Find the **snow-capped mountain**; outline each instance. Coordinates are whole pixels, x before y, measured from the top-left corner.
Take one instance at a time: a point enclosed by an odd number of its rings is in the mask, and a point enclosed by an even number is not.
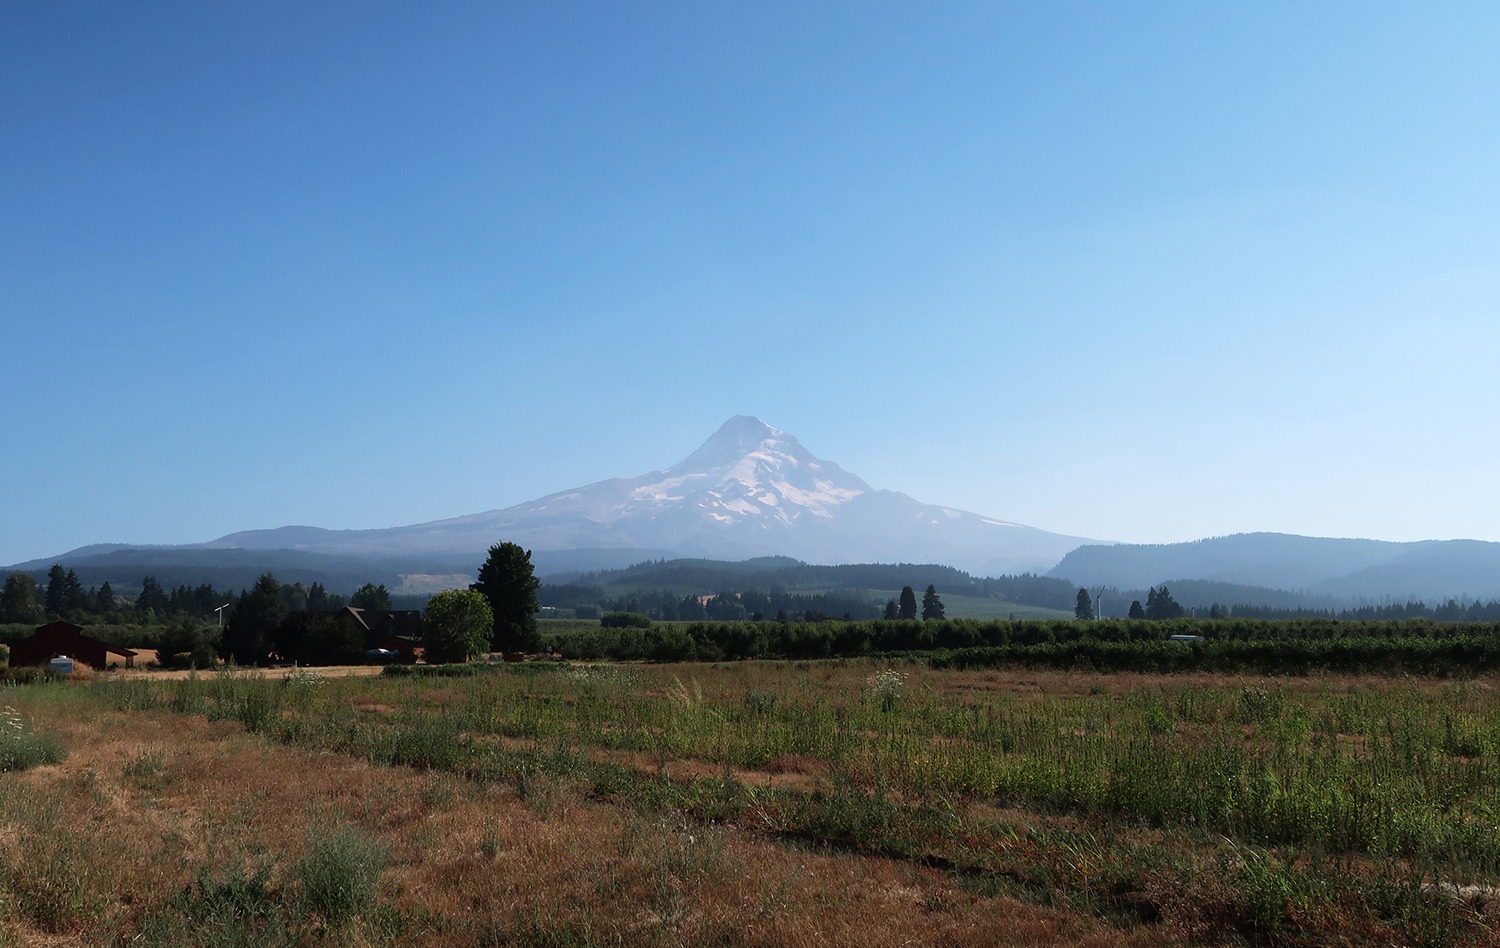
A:
[[[425,554],[481,554],[490,544],[507,539],[537,551],[616,551],[640,550],[643,557],[661,555],[732,559],[782,554],[813,563],[888,562],[940,562],[985,575],[1049,569],[1071,550],[1089,541],[945,507],[926,505],[897,492],[877,490],[832,462],[815,458],[795,437],[746,415],[729,419],[707,442],[677,465],[632,478],[606,480],[500,510],[406,527],[349,532],[297,527],[232,534],[206,545],[213,548],[277,549],[378,556]]]

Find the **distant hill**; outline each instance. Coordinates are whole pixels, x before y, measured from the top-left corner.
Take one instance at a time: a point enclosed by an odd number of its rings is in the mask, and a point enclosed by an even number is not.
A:
[[[693,618],[677,614],[677,600],[726,595],[767,616],[782,608],[798,616],[807,608],[833,617],[848,613],[856,618],[877,618],[888,600],[897,600],[903,586],[911,586],[919,595],[929,584],[935,587],[951,618],[1071,618],[1077,590],[1065,581],[1031,574],[1005,577],[977,577],[942,564],[850,564],[833,566],[809,564],[784,557],[765,557],[736,562],[690,559],[641,562],[628,568],[544,576],[539,596],[543,605],[565,610],[584,605],[643,612],[658,618]]]
[[[1303,602],[1352,602],[1415,598],[1438,602],[1450,598],[1500,599],[1500,544],[1469,540],[1425,541],[1402,543],[1360,539],[1315,538],[1273,533],[1251,533],[1166,545],[1085,545],[1067,554],[1048,574],[1084,586],[1112,586],[1122,589],[1142,589],[1173,581],[1191,580],[1300,593]]]
[[[751,416],[730,418],[701,446],[677,464],[631,478],[611,478],[502,509],[420,524],[369,530],[331,530],[306,525],[237,532],[203,544],[172,546],[96,545],[14,566],[42,575],[55,562],[75,569],[85,586],[105,582],[124,589],[151,574],[164,586],[210,584],[221,589],[248,588],[262,571],[273,571],[283,582],[320,582],[332,592],[352,591],[368,581],[416,594],[472,578],[491,544],[510,540],[530,550],[539,576],[568,576],[666,561],[737,562],[784,558],[804,564],[930,563],[982,578],[1042,573],[1079,586],[1112,588],[1114,599],[1172,582],[1183,599],[1284,608],[1336,609],[1405,599],[1500,598],[1500,544],[1466,540],[1406,543],[1254,533],[1165,545],[1105,544],[948,507],[925,504],[899,492],[875,489],[834,462],[817,458],[794,437]],[[845,588],[886,588],[876,583],[838,583]]]
[[[484,556],[466,554],[371,557],[310,552],[301,550],[180,547],[137,547],[111,544],[89,546],[54,557],[19,563],[7,569],[31,573],[41,584],[51,566],[57,564],[73,569],[86,588],[109,582],[117,592],[134,594],[145,576],[151,576],[166,589],[207,583],[225,592],[249,588],[263,572],[271,572],[282,582],[322,583],[329,591],[347,595],[367,583],[385,585],[396,593],[429,594],[440,589],[459,587],[474,579]],[[538,574],[577,572],[580,568],[623,567],[639,561],[643,551],[585,551],[536,551],[532,558]]]
[[[798,590],[833,588],[881,588],[898,590],[906,584],[920,589],[931,583],[945,589],[977,589],[984,581],[954,567],[938,564],[870,564],[812,565],[787,557],[761,557],[737,562],[700,559],[683,559],[643,562],[619,569],[548,575],[543,578],[552,583],[570,582],[613,590],[627,588],[659,588],[690,592],[713,592],[720,588],[777,587]]]
[[[427,562],[419,569],[416,564],[356,557],[345,557],[291,550],[256,551],[235,549],[213,550],[170,547],[140,548],[111,546],[86,548],[56,557],[18,564],[14,569],[30,572],[44,583],[47,570],[55,563],[73,569],[84,586],[89,587],[109,582],[120,593],[138,589],[143,577],[152,575],[163,588],[209,584],[225,592],[249,588],[263,572],[270,572],[283,582],[321,583],[329,590],[346,594],[369,582],[395,589],[401,585],[402,574],[452,572],[448,563]],[[472,571],[477,563],[465,567]]]
[[[530,549],[539,572],[612,568],[655,558],[696,557],[721,561],[783,555],[811,563],[888,562],[940,562],[985,576],[1048,569],[1085,540],[952,508],[925,504],[899,492],[874,489],[833,462],[816,458],[794,437],[747,415],[730,419],[694,453],[675,465],[632,478],[603,480],[502,509],[415,525],[367,530],[330,530],[307,525],[237,532],[204,544],[169,547],[108,546],[87,547],[20,567],[44,569],[55,562],[74,567],[116,565],[157,570],[178,566],[220,571],[246,564],[339,572],[382,569],[393,575],[438,574],[477,569],[490,545],[509,540]]]

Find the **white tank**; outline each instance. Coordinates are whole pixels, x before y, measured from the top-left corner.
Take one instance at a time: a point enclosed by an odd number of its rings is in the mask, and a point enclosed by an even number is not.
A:
[[[55,672],[65,675],[71,675],[74,670],[74,660],[64,655],[53,658],[50,663],[50,668]]]

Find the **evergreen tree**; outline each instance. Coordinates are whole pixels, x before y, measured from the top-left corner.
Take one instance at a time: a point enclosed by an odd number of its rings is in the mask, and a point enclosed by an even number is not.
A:
[[[900,594],[898,613],[898,618],[905,620],[914,620],[917,616],[917,604],[914,591],[911,586],[904,586]]]
[[[187,615],[202,619],[213,618],[217,619],[217,608],[233,598],[231,594],[220,593],[213,588],[211,584],[204,583],[192,588],[182,585],[173,591],[170,604],[170,612],[175,615]]]
[[[899,611],[896,601],[893,599],[888,601],[885,607],[883,618],[888,621],[893,621],[899,619]]]
[[[217,620],[222,613],[218,612],[220,606],[233,605],[233,592],[219,592],[210,584],[204,583],[195,588],[194,595],[194,604],[195,614],[203,618],[213,618]]]
[[[393,608],[389,592],[383,584],[377,586],[371,583],[367,583],[355,592],[351,598],[350,604],[358,608],[376,611],[389,611]]]
[[[306,607],[309,611],[329,611],[329,596],[325,587],[319,582],[315,582],[308,588]]]
[[[299,580],[291,584],[282,586],[281,591],[283,607],[287,613],[307,611],[308,607],[308,590]]]
[[[1079,588],[1077,593],[1075,609],[1075,620],[1088,621],[1095,618],[1094,604],[1090,595],[1085,588]]]
[[[922,608],[922,620],[940,620],[945,618],[944,607],[933,584],[929,584],[924,594]]]
[[[510,541],[490,546],[486,562],[479,568],[478,581],[469,588],[482,594],[488,601],[493,614],[491,646],[498,651],[533,651],[540,645],[535,617],[538,610],[537,591],[541,584],[534,574],[529,551]]]
[[[17,623],[32,623],[41,620],[43,611],[37,599],[37,583],[31,575],[23,572],[11,572],[7,578],[0,594],[0,622]]]
[[[70,568],[65,571],[63,582],[63,603],[65,612],[69,614],[75,614],[89,611],[93,601],[83,586],[75,570]]]
[[[267,658],[274,636],[285,615],[283,607],[279,583],[271,573],[264,573],[250,591],[242,592],[229,617],[224,632],[223,647],[238,664],[259,664]]]
[[[94,596],[95,611],[102,615],[106,615],[114,611],[116,603],[114,594],[110,583],[106,580],[97,591]]]
[[[1132,619],[1146,619],[1146,614],[1139,600],[1133,600],[1128,612],[1127,618]]]
[[[157,616],[165,616],[169,610],[170,601],[167,594],[158,583],[154,576],[145,576],[142,582],[142,590],[135,603],[138,612],[144,614],[150,611]]]
[[[66,572],[60,564],[54,564],[49,570],[45,596],[45,610],[49,617],[56,618],[62,618],[67,608],[66,593]]]
[[[1184,614],[1184,610],[1171,595],[1165,585],[1159,588],[1153,587],[1148,590],[1148,597],[1144,612],[1145,618],[1155,620],[1166,620],[1180,617]]]
[[[701,621],[707,618],[707,611],[700,598],[693,595],[687,595],[679,602],[677,611],[680,619]]]
[[[720,592],[709,600],[705,608],[709,619],[720,621],[743,621],[747,618],[748,612],[742,602],[731,592]],[[639,611],[633,609],[627,611]]]

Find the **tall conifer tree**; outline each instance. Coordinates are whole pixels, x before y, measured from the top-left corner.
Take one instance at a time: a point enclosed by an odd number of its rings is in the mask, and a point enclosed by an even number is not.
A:
[[[914,620],[917,616],[917,603],[914,591],[911,586],[904,586],[900,594],[899,605],[899,618],[905,620]]]
[[[1095,616],[1094,605],[1089,593],[1085,588],[1079,588],[1077,593],[1075,609],[1075,619],[1083,621],[1093,620]]]
[[[942,602],[938,595],[934,585],[930,584],[924,593],[922,611],[922,619],[927,620],[940,620],[945,618],[945,610]]]
[[[482,594],[489,602],[493,616],[492,647],[499,651],[534,651],[539,644],[535,614],[539,609],[537,594],[540,584],[534,574],[529,551],[510,541],[490,546],[486,562],[479,568],[478,581],[469,588]]]

